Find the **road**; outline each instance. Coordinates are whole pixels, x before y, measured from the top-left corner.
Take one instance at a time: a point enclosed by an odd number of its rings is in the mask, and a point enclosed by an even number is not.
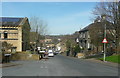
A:
[[[82,59],[78,59],[69,57],[66,57],[61,55],[57,55],[54,57],[50,57],[46,62],[44,59],[39,61],[16,61],[16,63],[20,63],[21,65],[11,67],[7,67],[2,69],[2,75],[5,76],[117,76],[118,74],[118,68],[105,65],[104,65],[100,63],[93,62],[86,60]]]

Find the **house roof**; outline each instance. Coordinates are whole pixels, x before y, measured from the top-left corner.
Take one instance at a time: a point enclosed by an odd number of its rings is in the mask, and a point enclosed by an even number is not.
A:
[[[2,25],[4,27],[8,27],[8,26],[12,27],[22,25],[23,24],[25,20],[27,20],[26,16],[25,18],[10,17],[0,17],[0,25]]]
[[[97,23],[92,23],[81,30],[78,32],[82,32],[87,31],[92,27],[97,26],[101,26],[103,28],[104,28],[104,24],[103,26],[101,22],[95,22]],[[107,22],[106,26],[107,24],[106,28],[109,29],[114,29],[114,26],[113,28],[112,23],[108,22]],[[98,28],[99,28],[99,27],[98,27]]]
[[[91,27],[93,23],[89,25],[79,31],[80,32],[88,31],[90,27]]]
[[[90,26],[86,26],[86,27],[80,30],[79,32],[87,31],[89,27]]]

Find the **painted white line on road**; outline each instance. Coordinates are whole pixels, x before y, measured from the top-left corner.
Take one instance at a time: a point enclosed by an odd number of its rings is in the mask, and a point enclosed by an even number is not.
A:
[[[42,65],[40,68],[44,68]]]
[[[47,64],[43,64],[39,67],[42,68],[48,68]]]
[[[49,68],[46,66],[42,66],[39,68]]]
[[[48,68],[46,65],[45,68]]]

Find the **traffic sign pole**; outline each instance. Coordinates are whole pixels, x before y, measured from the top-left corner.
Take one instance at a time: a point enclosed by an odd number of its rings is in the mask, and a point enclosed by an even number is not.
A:
[[[103,60],[105,63],[106,51],[106,43],[108,43],[107,39],[105,37],[102,42],[104,45],[104,60]]]
[[[106,56],[106,43],[104,43],[104,57],[103,61],[105,62],[106,58],[105,60]]]

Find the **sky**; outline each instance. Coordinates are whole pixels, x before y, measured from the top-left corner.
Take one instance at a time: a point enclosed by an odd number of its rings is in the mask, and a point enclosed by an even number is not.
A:
[[[80,28],[83,28],[93,22],[90,20],[93,16],[92,12],[97,3],[98,2],[2,2],[2,16],[5,17],[28,17],[28,19],[29,19],[34,16],[38,17],[46,23],[47,23],[47,31],[48,33],[46,34],[53,35],[60,35],[71,34],[75,32],[80,30]],[[30,27],[33,28],[35,27]]]

